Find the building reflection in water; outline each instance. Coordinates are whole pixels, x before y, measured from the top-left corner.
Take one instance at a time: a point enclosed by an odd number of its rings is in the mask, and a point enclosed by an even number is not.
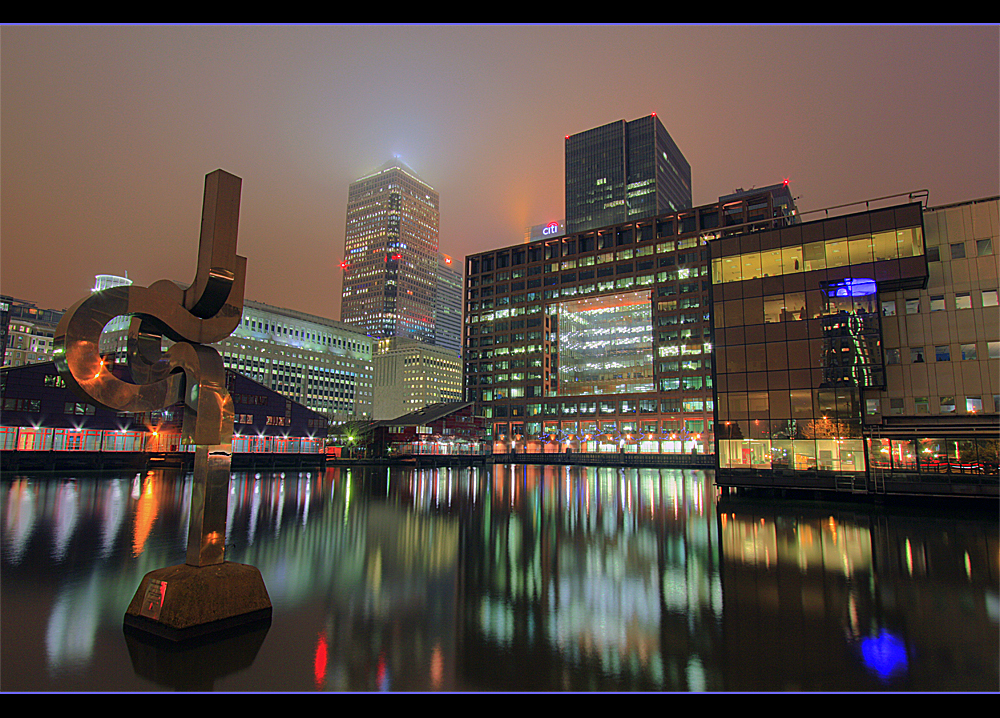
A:
[[[906,515],[891,516],[875,511],[841,509],[833,514],[818,507],[797,507],[794,514],[781,507],[746,503],[728,508],[724,501],[719,516],[726,604],[724,631],[742,634],[741,641],[727,641],[727,687],[733,690],[754,690],[783,671],[787,660],[796,656],[800,668],[776,689],[810,690],[851,675],[866,676],[894,689],[959,690],[971,680],[986,688],[998,677],[997,642],[998,609],[997,582],[998,543],[995,526],[957,517]]]
[[[500,465],[484,469],[338,469],[235,474],[231,484],[226,557],[261,568],[274,606],[273,624],[251,666],[214,680],[215,690],[995,690],[997,683],[997,535],[995,518],[958,518],[945,514],[741,501],[718,499],[710,477],[701,471]],[[138,580],[147,571],[184,555],[190,477],[157,471],[123,478],[17,478],[3,482],[3,687],[7,690],[148,690],[164,688],[134,674],[121,635],[121,616]]]

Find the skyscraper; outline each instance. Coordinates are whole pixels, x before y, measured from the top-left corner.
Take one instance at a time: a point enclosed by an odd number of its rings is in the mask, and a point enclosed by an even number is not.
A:
[[[565,194],[566,232],[573,233],[692,207],[691,176],[690,165],[656,115],[652,114],[632,121],[621,120],[566,137],[565,146]]]
[[[438,257],[439,227],[439,194],[397,157],[377,170],[353,182],[349,189],[346,225],[345,256],[341,264],[344,275],[341,322],[361,328],[373,337],[402,337],[432,342],[434,336],[434,310]]]
[[[457,355],[461,354],[462,344],[464,289],[464,278],[461,268],[461,261],[456,262],[453,257],[439,253],[438,258],[434,316],[435,325],[434,344],[453,351]]]

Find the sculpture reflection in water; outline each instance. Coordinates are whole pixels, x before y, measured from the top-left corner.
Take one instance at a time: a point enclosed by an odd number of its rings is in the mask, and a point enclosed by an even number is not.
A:
[[[66,312],[55,333],[55,362],[64,379],[77,393],[112,411],[147,412],[183,404],[182,443],[197,445],[186,566],[159,570],[146,576],[126,615],[126,622],[175,639],[243,622],[239,618],[270,616],[271,605],[256,568],[224,563],[227,505],[233,434],[233,403],[226,387],[223,360],[211,344],[228,337],[241,322],[247,259],[236,254],[241,186],[241,179],[218,169],[206,177],[197,270],[194,282],[188,287],[164,279],[147,286],[120,286],[93,293]],[[102,328],[118,316],[129,316],[128,367],[132,382],[114,376],[98,351]],[[161,351],[164,336],[175,343],[167,350]],[[215,572],[193,572],[215,566]]]

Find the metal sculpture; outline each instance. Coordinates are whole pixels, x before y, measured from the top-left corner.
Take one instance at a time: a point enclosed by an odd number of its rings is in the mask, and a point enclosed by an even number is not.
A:
[[[218,169],[206,177],[197,273],[189,288],[164,279],[147,287],[122,285],[97,292],[75,304],[62,318],[54,338],[57,368],[70,386],[98,404],[113,411],[138,412],[156,411],[183,402],[182,442],[196,445],[195,481],[187,558],[188,565],[200,566],[223,562],[227,495],[233,428],[233,404],[226,388],[224,365],[218,351],[206,345],[226,338],[239,324],[242,314],[247,259],[236,254],[241,179]],[[99,339],[104,326],[118,316],[131,316],[128,337],[128,365],[135,383],[124,382],[109,371],[99,352]],[[161,354],[163,336],[176,343]]]
[[[220,169],[206,176],[197,269],[193,284],[186,286],[164,279],[145,287],[130,285],[101,290],[75,304],[63,317],[54,336],[56,367],[69,385],[80,394],[106,408],[126,412],[148,412],[183,403],[182,442],[196,447],[186,566],[200,568],[224,564],[227,507],[234,417],[232,400],[227,390],[222,357],[209,345],[228,337],[241,322],[247,259],[236,254],[241,186],[241,179]],[[127,354],[132,383],[118,378],[107,367],[99,352],[99,337],[107,323],[119,316],[130,316]],[[160,622],[166,593],[166,578],[146,576],[126,617],[134,612]],[[232,618],[234,612],[245,611],[246,605],[189,615],[169,619],[180,627]],[[243,569],[252,569],[255,586],[260,575],[254,568],[225,563],[228,576]],[[175,570],[169,574],[174,585],[192,585],[188,571],[182,579]],[[206,575],[202,573],[188,593],[201,591]],[[257,593],[263,592],[267,613],[271,607],[261,580]],[[165,351],[160,350],[164,336],[175,343]],[[142,607],[158,594],[156,610]],[[263,602],[254,600],[253,610],[263,610]],[[246,583],[245,571],[237,583]]]

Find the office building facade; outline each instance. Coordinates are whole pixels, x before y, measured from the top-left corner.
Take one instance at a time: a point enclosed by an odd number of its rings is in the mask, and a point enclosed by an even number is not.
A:
[[[774,192],[765,191],[727,203],[719,203],[477,254],[466,257],[466,397],[486,419],[497,451],[566,452],[711,453],[714,448],[708,242],[755,219],[767,220],[768,226],[784,226],[795,221],[794,207],[788,208]]]
[[[11,305],[14,298],[6,295],[0,295],[0,364],[7,364],[5,359],[7,343]]]
[[[566,137],[565,144],[565,191],[566,231],[570,234],[689,208],[692,204],[691,175],[690,165],[659,119],[654,114],[631,121],[621,120]]]
[[[462,260],[439,252],[438,258],[434,308],[434,334],[433,343],[437,346],[454,352],[456,356],[461,355],[463,324],[462,320],[464,279],[462,272]]]
[[[19,366],[52,360],[54,333],[65,310],[40,309],[35,302],[10,297],[0,300],[6,306],[5,315],[2,319],[5,325],[5,338],[2,362],[5,366]]]
[[[998,201],[993,199],[937,208],[910,202],[807,222],[793,227],[756,231],[712,242],[712,311],[715,346],[714,378],[718,472],[715,480],[720,486],[801,488],[866,492],[995,495],[1000,401],[1000,312],[998,305]]]
[[[242,321],[230,337],[213,345],[223,357],[225,365],[325,416],[335,423],[372,418],[374,400],[373,371],[374,340],[355,328],[330,319],[247,300],[244,304]]]
[[[371,418],[374,398],[372,360],[374,349],[374,340],[356,329],[330,319],[245,299],[241,322],[229,337],[213,345],[223,358],[225,366],[325,416],[333,423]],[[115,364],[127,364],[129,319],[119,318],[112,321],[101,335],[100,348],[102,355],[112,357]],[[122,285],[124,278],[97,277],[96,289]],[[170,341],[165,339],[162,346],[169,347]]]
[[[345,255],[341,265],[343,276],[343,296],[341,306],[341,321],[377,338],[395,336],[431,342],[434,338],[434,307],[437,278],[439,231],[439,194],[399,159],[394,159],[372,173],[353,182],[349,189],[345,237]]]
[[[374,359],[374,420],[394,419],[433,404],[458,402],[462,400],[462,361],[457,352],[447,348],[403,338],[380,339]]]

